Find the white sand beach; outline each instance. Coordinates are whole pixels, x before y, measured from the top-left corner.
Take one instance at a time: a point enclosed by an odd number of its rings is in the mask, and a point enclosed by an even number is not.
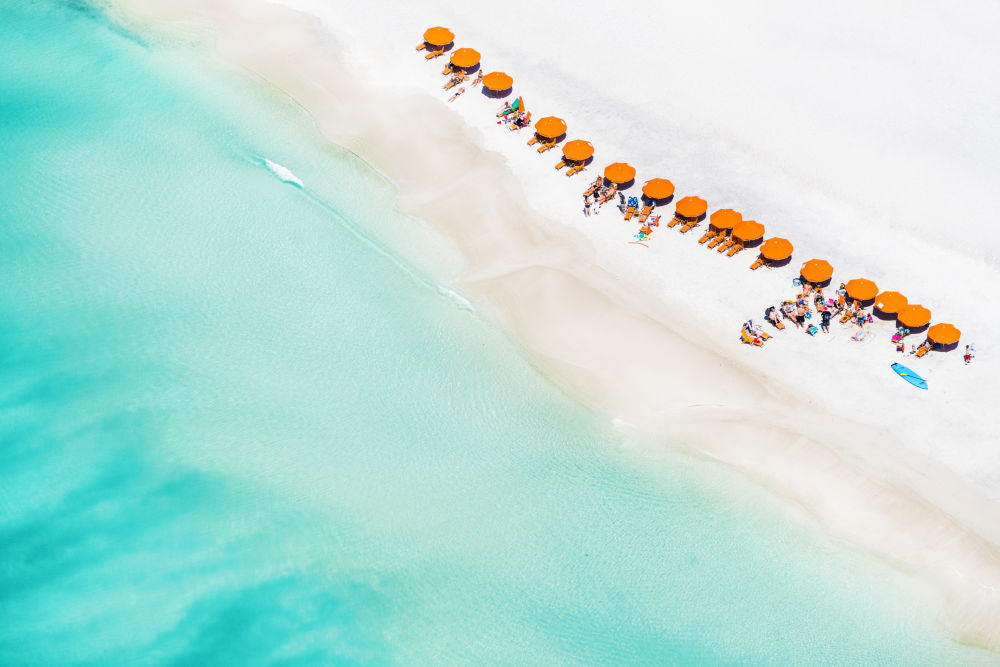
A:
[[[290,0],[278,5],[255,0],[113,0],[121,20],[153,25],[167,39],[197,40],[287,94],[311,113],[327,138],[363,157],[399,186],[400,208],[458,247],[465,266],[440,278],[510,329],[537,367],[568,393],[662,446],[682,448],[743,471],[841,538],[885,559],[941,592],[940,617],[957,639],[1000,651],[1000,456],[992,407],[1000,393],[991,339],[999,322],[989,298],[1000,289],[1000,233],[990,217],[1000,206],[991,178],[1000,168],[1000,131],[994,123],[1000,84],[991,74],[1000,50],[988,27],[1000,10],[987,2],[964,5],[960,16],[937,7],[873,7],[859,3],[822,9],[780,2],[765,10],[734,4],[671,7],[668,26],[635,18],[663,14],[659,4],[645,1],[617,15],[564,2],[531,9],[531,20],[509,6],[461,7],[430,0],[405,6],[379,1],[349,12],[338,1]],[[807,336],[790,325],[759,349],[740,344],[739,325],[795,293],[799,264],[815,256],[834,265],[833,286],[863,276],[930,308],[935,322],[953,322],[964,334],[958,351],[900,358],[889,341],[894,325],[877,321],[863,343],[850,340],[854,329],[834,323],[828,335]],[[583,217],[581,193],[606,164],[625,160],[638,170],[633,195],[648,178],[670,178],[680,197],[699,194],[713,210],[732,207],[796,246],[789,266],[750,272],[753,249],[729,258],[697,245],[707,221],[684,235],[661,224],[645,247],[627,243],[638,228],[609,204],[597,216]],[[471,88],[450,104],[441,73],[445,57],[429,62],[413,49],[433,24],[455,31],[455,45],[479,49],[486,71],[507,71],[535,118],[554,114],[568,121],[568,139],[588,139],[596,148],[594,163],[572,179],[554,170],[559,148],[542,155],[525,145],[532,131],[510,132],[493,117],[502,103]],[[888,369],[898,359],[926,377],[931,389],[919,392]],[[960,350],[975,342],[977,357],[965,367]]]

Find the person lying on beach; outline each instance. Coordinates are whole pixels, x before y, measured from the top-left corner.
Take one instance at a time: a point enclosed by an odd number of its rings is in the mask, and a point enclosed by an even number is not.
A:
[[[792,302],[787,301],[783,303],[781,310],[786,319],[794,320],[795,316],[794,308]]]
[[[500,112],[495,115],[499,118],[504,117],[513,112],[513,110],[509,102],[505,102],[503,107]]]
[[[778,310],[773,306],[768,308],[767,313],[767,317],[769,321],[773,324],[777,326],[779,319]]]
[[[448,100],[450,102],[456,100],[459,96],[465,92],[465,88],[463,87],[457,90]]]

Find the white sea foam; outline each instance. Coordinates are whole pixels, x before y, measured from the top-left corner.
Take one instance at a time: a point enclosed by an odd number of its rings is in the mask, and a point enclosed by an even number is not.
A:
[[[304,184],[291,170],[266,158],[262,158],[264,164],[270,172],[284,182],[291,184],[304,189]]]
[[[460,294],[449,288],[439,284],[437,287],[439,293],[447,299],[462,309],[471,312],[475,312],[475,309],[471,302]]]

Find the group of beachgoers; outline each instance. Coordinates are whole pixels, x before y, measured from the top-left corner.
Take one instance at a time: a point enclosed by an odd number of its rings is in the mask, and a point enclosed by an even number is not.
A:
[[[521,98],[517,98],[513,105],[506,101],[504,105],[496,115],[500,119],[497,124],[502,123],[510,130],[514,131],[522,129],[530,125],[531,119],[531,112],[526,110],[521,102]]]
[[[450,102],[454,101],[466,91],[465,87],[461,85],[467,80],[469,76],[467,72],[461,68],[454,67],[450,68],[449,79],[443,86],[445,90],[449,90],[459,86],[448,100]],[[484,71],[481,67],[476,77],[469,85],[473,87],[481,83],[484,77]]]
[[[836,293],[836,298],[827,298],[822,288],[807,282],[796,281],[802,290],[793,298],[785,300],[778,306],[765,307],[764,316],[776,329],[783,330],[785,326],[782,320],[788,320],[807,334],[814,337],[819,332],[830,333],[830,323],[834,317],[839,317],[839,321],[842,325],[859,327],[857,331],[852,337],[853,340],[863,340],[873,319],[872,314],[865,311],[857,300],[848,299],[845,285],[841,284]],[[750,320],[743,325],[741,336],[745,343],[759,346],[771,336],[763,333],[762,329]],[[812,321],[814,312],[818,318],[818,324]]]

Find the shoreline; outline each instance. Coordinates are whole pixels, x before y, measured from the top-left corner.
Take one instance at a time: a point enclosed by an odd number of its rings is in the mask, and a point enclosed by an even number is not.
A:
[[[398,186],[400,210],[425,222],[459,248],[470,268],[455,283],[511,332],[537,367],[560,388],[597,411],[630,424],[657,439],[736,468],[792,503],[806,509],[827,532],[860,546],[931,583],[944,596],[947,627],[960,640],[1000,651],[1000,523],[995,505],[978,489],[898,443],[890,433],[877,431],[844,448],[809,434],[844,432],[845,422],[740,359],[709,348],[713,336],[678,305],[609,271],[600,263],[601,248],[534,210],[504,155],[483,148],[480,133],[429,95],[397,95],[360,84],[335,58],[315,18],[272,4],[234,14],[225,2],[212,5],[174,3],[166,10],[155,0],[116,2],[134,20],[181,33],[214,47],[222,59],[248,71],[306,108],[329,141],[353,150]],[[408,123],[398,122],[399,108],[407,108]],[[664,391],[682,385],[682,394]]]

